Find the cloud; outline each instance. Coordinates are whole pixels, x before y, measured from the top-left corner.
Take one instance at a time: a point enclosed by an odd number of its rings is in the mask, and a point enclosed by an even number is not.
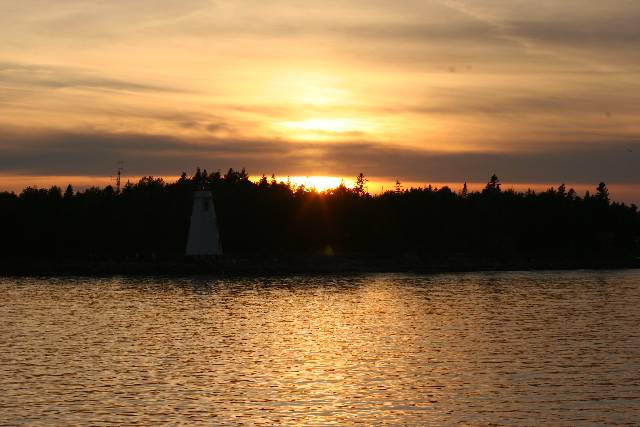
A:
[[[24,0],[4,10],[0,7],[0,34],[11,44],[42,45],[68,48],[70,43],[81,52],[102,45],[107,51],[114,47],[119,50],[138,43],[142,52],[185,46],[184,39],[190,39],[209,47],[232,43],[238,47],[238,38],[247,39],[262,54],[274,54],[281,50],[280,41],[288,45],[305,44],[303,51],[314,55],[321,51],[342,52],[357,59],[365,58],[380,63],[391,60],[425,64],[450,58],[489,64],[499,58],[504,61],[514,60],[555,68],[575,56],[563,48],[586,50],[599,55],[621,55],[620,50],[638,60],[635,47],[640,36],[637,23],[640,18],[640,5],[636,0],[586,3],[582,0],[517,0],[506,2],[501,0],[381,1],[352,0],[315,2],[310,0],[216,2],[204,0],[142,0],[134,2],[80,2],[68,0],[56,1],[55,5],[38,0]],[[238,53],[243,56],[245,48],[237,48]],[[557,63],[547,60],[555,55]]]
[[[348,169],[361,169],[374,176],[398,177],[405,180],[426,182],[433,181],[458,182],[468,181],[481,182],[493,173],[510,182],[551,182],[588,183],[602,180],[613,183],[640,183],[640,170],[635,166],[640,159],[640,139],[603,145],[596,144],[564,143],[554,149],[542,151],[508,152],[443,153],[361,145],[334,147],[331,154],[333,158],[342,159],[334,167],[346,173]]]
[[[229,132],[233,130],[233,128],[230,124],[223,122],[211,122],[206,125],[206,130],[211,133],[214,134],[221,132]]]
[[[586,183],[604,180],[610,183],[640,183],[640,138],[606,144],[562,143],[544,151],[453,153],[426,151],[364,141],[354,141],[338,143],[305,143],[281,140],[237,139],[212,138],[205,140],[187,141],[161,135],[86,133],[33,134],[9,133],[0,144],[0,174],[81,176],[111,175],[118,160],[124,160],[129,175],[176,175],[183,171],[192,171],[197,165],[211,170],[246,167],[253,174],[274,172],[281,175],[302,175],[329,174],[349,176],[362,172],[370,176],[395,178],[412,181],[483,181],[493,172],[509,182],[551,182]]]
[[[222,140],[213,138],[206,141],[186,141],[163,135],[87,133],[35,133],[25,134],[5,132],[0,148],[0,171],[10,173],[64,175],[93,175],[108,174],[119,159],[127,162],[128,171],[132,173],[145,174],[167,174],[181,170],[191,169],[197,165],[214,164],[221,162],[234,164],[246,161],[256,164],[255,158],[288,155],[290,151],[288,147],[275,141],[245,140],[240,141]]]
[[[56,66],[41,64],[9,62],[0,62],[0,83],[9,86],[28,87],[32,90],[36,88],[50,89],[77,88],[96,90],[121,91],[128,92],[181,92],[185,90],[171,85],[143,83],[138,81],[123,80],[103,77],[84,69]]]

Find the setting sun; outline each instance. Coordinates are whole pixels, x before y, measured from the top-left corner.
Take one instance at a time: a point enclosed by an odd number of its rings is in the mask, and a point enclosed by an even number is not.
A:
[[[342,178],[330,176],[295,176],[289,178],[292,183],[297,186],[303,185],[307,188],[312,188],[320,192],[330,189],[338,187],[342,183],[348,186],[350,185]]]

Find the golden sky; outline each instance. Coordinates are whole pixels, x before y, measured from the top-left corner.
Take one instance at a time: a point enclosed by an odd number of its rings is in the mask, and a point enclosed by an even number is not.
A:
[[[93,177],[113,175],[118,160],[124,160],[128,174],[174,176],[199,166],[210,170],[246,167],[251,174],[355,176],[360,171],[377,179],[434,182],[484,181],[493,172],[510,182],[607,183],[640,186],[640,3],[636,0],[589,1],[585,0],[398,0],[289,1],[135,0],[23,0],[0,2],[0,183],[33,177]]]

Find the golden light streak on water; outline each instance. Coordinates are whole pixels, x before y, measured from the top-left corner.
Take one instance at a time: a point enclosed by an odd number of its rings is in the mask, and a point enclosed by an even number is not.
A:
[[[322,425],[360,423],[367,425],[632,425],[640,418],[640,311],[640,274],[635,271],[572,271],[426,275],[397,275],[223,279],[197,278],[0,278],[0,390],[0,418],[7,424],[71,425],[161,424],[293,424]]]

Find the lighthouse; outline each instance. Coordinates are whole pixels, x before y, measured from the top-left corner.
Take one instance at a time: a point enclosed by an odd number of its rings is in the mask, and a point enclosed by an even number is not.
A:
[[[186,255],[193,256],[213,256],[222,254],[219,235],[216,220],[215,208],[212,193],[209,191],[196,191],[194,195],[192,212],[186,251]]]

